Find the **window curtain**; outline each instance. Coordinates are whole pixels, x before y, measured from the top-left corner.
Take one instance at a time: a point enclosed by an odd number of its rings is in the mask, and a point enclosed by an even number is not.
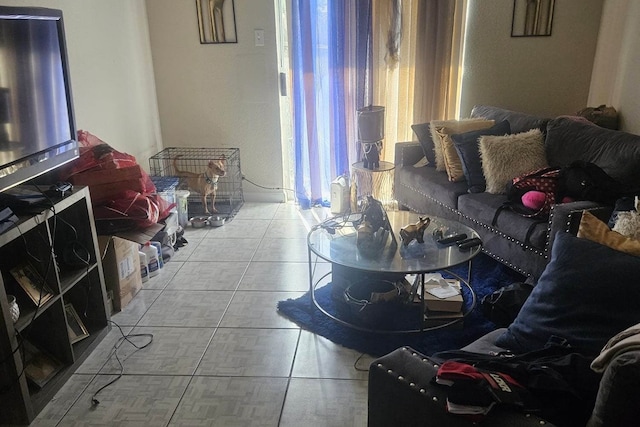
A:
[[[411,124],[457,117],[460,81],[466,0],[291,0],[290,50],[292,95],[294,176],[296,199],[302,207],[329,205],[331,181],[340,175],[349,175],[350,165],[359,160],[360,145],[356,138],[356,109],[371,105],[385,105],[385,137],[381,159],[393,162],[395,142],[413,140]]]
[[[385,140],[381,158],[393,161],[396,142],[414,140],[411,125],[415,123],[423,123],[438,119],[449,119],[458,117],[460,84],[462,65],[462,51],[466,0],[373,0],[373,50],[374,54],[373,81],[373,104],[384,105],[386,109],[385,126]]]
[[[296,199],[303,208],[320,204],[328,207],[330,198],[330,182],[338,176],[349,174],[350,164],[357,160],[355,113],[372,95],[371,76],[371,36],[371,0],[291,0],[291,21],[290,44],[291,48],[293,121],[293,141]]]

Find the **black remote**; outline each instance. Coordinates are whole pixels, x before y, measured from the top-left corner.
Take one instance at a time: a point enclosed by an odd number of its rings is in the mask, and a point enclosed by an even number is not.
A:
[[[462,250],[466,250],[478,245],[482,244],[482,242],[480,238],[474,237],[476,238],[472,238],[464,240],[458,243],[458,247]]]
[[[461,241],[462,240],[467,239],[467,234],[462,233],[464,234],[459,234],[447,237],[441,238],[437,240],[437,243],[445,245],[450,244]]]

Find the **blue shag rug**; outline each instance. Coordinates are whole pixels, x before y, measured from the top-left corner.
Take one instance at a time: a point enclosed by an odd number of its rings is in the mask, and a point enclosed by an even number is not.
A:
[[[308,292],[300,298],[280,301],[277,306],[279,312],[303,328],[326,338],[338,344],[376,357],[384,355],[402,346],[410,346],[428,356],[436,352],[462,348],[497,327],[483,316],[479,307],[481,299],[485,296],[506,285],[525,280],[522,276],[484,254],[479,254],[473,261],[471,283],[477,298],[476,308],[466,316],[462,324],[435,330],[416,333],[400,334],[364,332],[341,324],[328,317],[313,305]],[[392,308],[395,312],[388,313],[389,307],[385,308],[386,320],[382,326],[386,329],[416,329],[416,321],[419,317],[419,313],[403,305]],[[331,294],[332,287],[329,285],[316,289],[315,298],[324,309],[340,318],[350,315],[352,308],[335,302]],[[452,272],[464,278],[467,278],[467,264],[450,269]],[[463,286],[463,293],[467,309],[471,301],[468,290]],[[358,317],[352,321],[359,322]]]

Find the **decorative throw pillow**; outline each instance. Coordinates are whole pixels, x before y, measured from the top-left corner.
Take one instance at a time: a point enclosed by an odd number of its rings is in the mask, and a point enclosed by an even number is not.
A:
[[[578,232],[578,237],[585,238],[609,247],[616,250],[632,255],[640,257],[640,240],[636,240],[625,236],[616,231],[610,230],[607,224],[600,220],[588,211],[584,211],[582,214]]]
[[[496,341],[496,345],[519,353],[540,349],[550,342],[567,343],[584,355],[597,356],[608,340],[622,330],[640,322],[640,288],[637,282],[640,269],[640,258],[617,251],[586,239],[579,238],[567,233],[558,232],[554,241],[551,260],[515,320]]]
[[[435,164],[435,158],[434,143],[431,136],[430,127],[430,123],[424,123],[420,124],[413,124],[411,127],[417,137],[420,144],[422,148],[429,165],[434,166]]]
[[[447,160],[445,156],[450,157],[449,161],[454,161],[457,156],[450,135],[455,134],[463,133],[475,130],[490,128],[495,122],[492,120],[478,119],[464,119],[460,120],[435,120],[430,122],[430,128],[431,136],[434,144],[436,171],[447,171]],[[464,176],[461,172],[460,179]]]
[[[486,182],[486,191],[493,194],[500,194],[505,193],[507,185],[513,178],[538,169],[548,167],[546,159],[543,135],[539,129],[533,129],[526,132],[504,136],[481,136],[479,144],[483,172]]]
[[[487,135],[506,135],[511,133],[509,122],[506,120],[502,120],[490,128],[458,134],[450,135],[462,165],[462,169],[469,188],[467,192],[474,193],[479,193],[485,191],[486,184],[482,168],[479,149],[479,137]]]
[[[613,230],[616,231],[624,236],[640,241],[640,213],[634,210],[626,212],[618,212],[616,218]]]

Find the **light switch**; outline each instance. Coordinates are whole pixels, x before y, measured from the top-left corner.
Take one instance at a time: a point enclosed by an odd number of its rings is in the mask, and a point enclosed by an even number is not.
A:
[[[255,29],[254,32],[255,46],[264,46],[264,30],[260,29]]]

